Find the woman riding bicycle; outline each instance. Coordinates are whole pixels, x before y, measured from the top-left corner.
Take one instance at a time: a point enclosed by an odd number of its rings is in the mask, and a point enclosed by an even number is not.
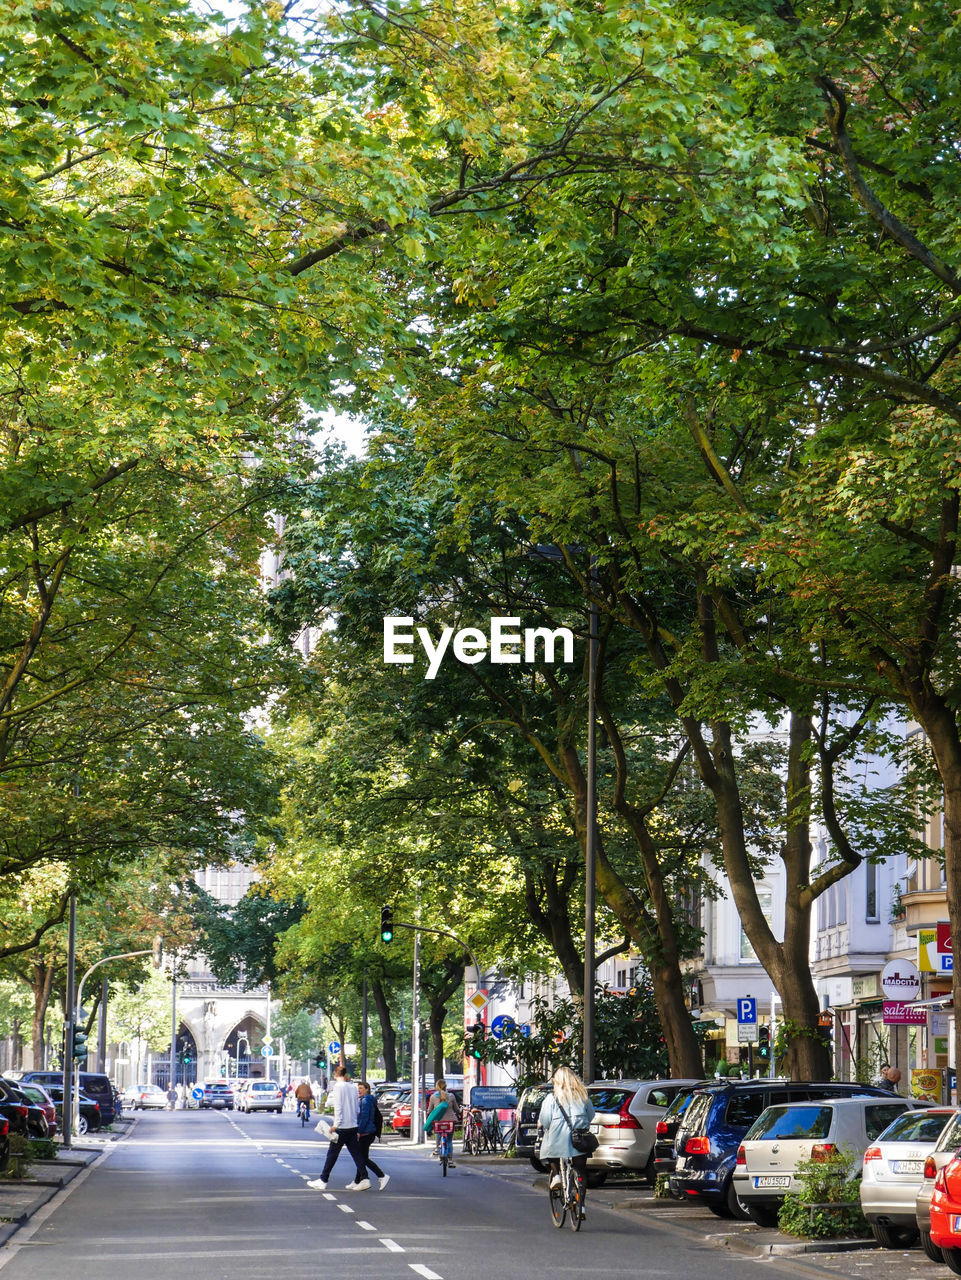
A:
[[[553,1094],[546,1097],[542,1105],[538,1120],[538,1130],[541,1137],[540,1158],[550,1164],[552,1187],[560,1187],[560,1159],[570,1159],[578,1178],[581,1204],[583,1206],[586,1187],[587,1154],[576,1151],[571,1142],[572,1128],[587,1128],[596,1113],[582,1081],[570,1068],[561,1066],[553,1073]]]

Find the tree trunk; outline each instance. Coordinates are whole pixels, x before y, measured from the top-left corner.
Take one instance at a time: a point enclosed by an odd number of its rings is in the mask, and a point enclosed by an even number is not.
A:
[[[569,910],[570,891],[574,877],[570,875],[569,864],[563,862],[560,884],[557,877],[558,862],[545,860],[543,882],[538,886],[532,869],[525,866],[525,901],[529,917],[542,936],[550,943],[572,993],[582,996],[584,971],[583,957],[578,950],[574,939]]]
[[[443,1025],[446,1019],[448,1011],[445,1003],[432,1003],[430,1008],[429,1021],[429,1028],[433,1058],[433,1070],[435,1081],[445,1075],[443,1043]]]
[[[392,1025],[390,1009],[382,983],[375,979],[369,979],[368,985],[378,1017],[380,1025],[385,1067],[385,1079],[389,1081],[397,1079],[396,1035]]]

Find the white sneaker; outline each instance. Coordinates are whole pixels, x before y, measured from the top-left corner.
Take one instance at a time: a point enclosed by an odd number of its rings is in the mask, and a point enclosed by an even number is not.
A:
[[[366,1178],[361,1181],[355,1181],[346,1185],[345,1190],[360,1191],[370,1189],[370,1180]]]
[[[390,1175],[384,1174],[379,1180],[379,1191],[385,1191],[390,1181]]]
[[[560,1175],[556,1173],[551,1180],[550,1185],[550,1189],[558,1189],[562,1186]]]
[[[327,1182],[319,1178],[313,1180],[309,1180],[306,1185],[311,1188],[323,1191],[327,1189]]]

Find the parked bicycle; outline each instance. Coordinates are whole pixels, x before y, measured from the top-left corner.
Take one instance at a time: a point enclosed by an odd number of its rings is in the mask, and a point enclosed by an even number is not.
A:
[[[565,1220],[565,1216],[569,1216],[571,1229],[579,1232],[583,1219],[583,1186],[570,1158],[560,1157],[559,1185],[554,1186],[555,1179],[552,1175],[550,1179],[549,1195],[552,1218],[556,1227],[561,1228]]]
[[[448,1166],[453,1163],[453,1141],[454,1121],[435,1121],[433,1128],[438,1137],[438,1152],[443,1176],[447,1177]]]

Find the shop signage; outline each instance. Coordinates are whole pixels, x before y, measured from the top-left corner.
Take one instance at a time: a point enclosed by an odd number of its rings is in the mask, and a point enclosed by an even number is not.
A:
[[[919,997],[921,990],[921,975],[916,965],[911,960],[897,959],[889,962],[881,972],[880,981],[882,992],[887,1001],[913,1001]]]
[[[947,922],[939,923],[936,929],[919,929],[917,937],[918,947],[918,967],[920,971],[944,974],[953,972],[953,954],[951,945],[950,926]]]
[[[883,1024],[888,1025],[926,1025],[927,1017],[927,1010],[923,1007],[917,1007],[912,1004],[896,1000],[884,1000],[882,1006]]]

